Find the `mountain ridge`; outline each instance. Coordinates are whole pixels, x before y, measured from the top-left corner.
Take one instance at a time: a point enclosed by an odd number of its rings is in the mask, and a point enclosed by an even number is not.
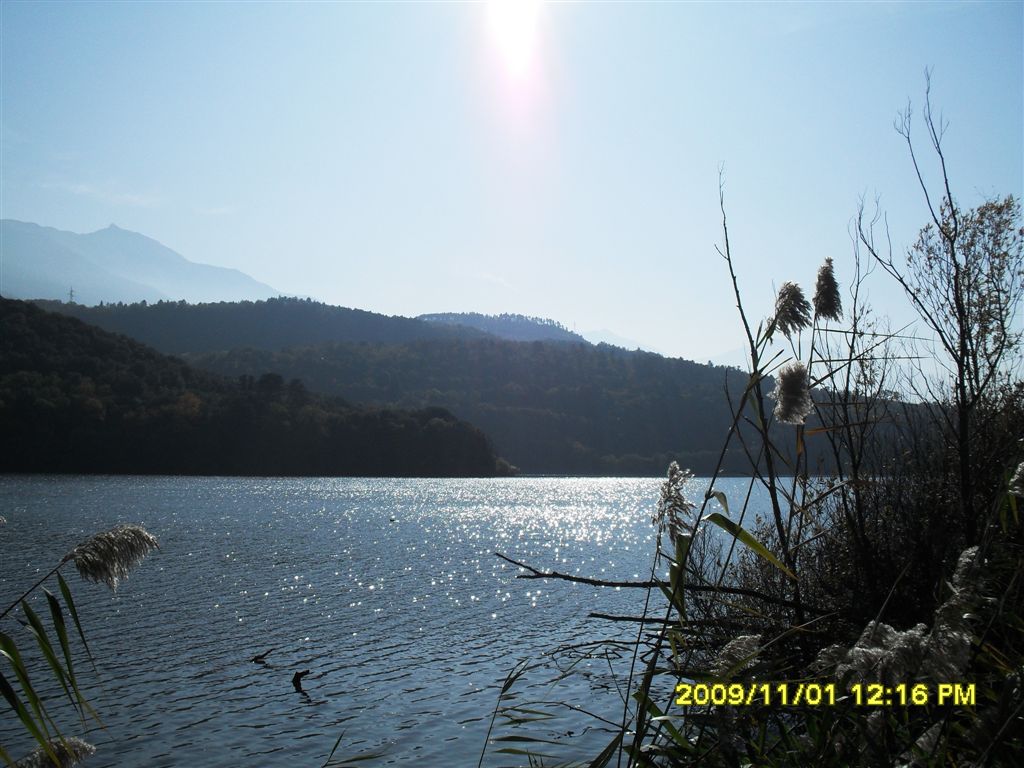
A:
[[[396,343],[432,339],[463,339],[488,337],[486,333],[470,327],[430,323],[402,316],[389,316],[364,310],[335,306],[307,299],[279,297],[258,301],[198,303],[172,302],[113,304],[92,307],[56,301],[35,301],[37,305],[45,309],[74,317],[109,331],[127,335],[168,354],[209,353],[241,348],[270,350],[332,342]]]
[[[229,300],[263,299],[277,296],[280,292],[239,270],[194,262],[149,236],[113,225],[88,233],[77,233],[14,219],[2,219],[0,223],[0,293],[8,298],[29,299],[61,299],[69,297],[71,290],[80,302],[94,305],[102,302],[178,300],[203,301],[212,299]]]
[[[581,335],[571,331],[560,323],[552,319],[509,313],[490,315],[473,312],[449,312],[417,315],[416,319],[427,322],[472,327],[494,336],[513,341],[559,341],[579,343],[591,343]]]

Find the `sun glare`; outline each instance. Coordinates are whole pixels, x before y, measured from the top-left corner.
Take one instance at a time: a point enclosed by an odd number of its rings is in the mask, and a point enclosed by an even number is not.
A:
[[[488,4],[488,27],[501,59],[509,75],[515,79],[524,79],[534,65],[538,34],[538,20],[541,4],[541,0],[491,0]]]

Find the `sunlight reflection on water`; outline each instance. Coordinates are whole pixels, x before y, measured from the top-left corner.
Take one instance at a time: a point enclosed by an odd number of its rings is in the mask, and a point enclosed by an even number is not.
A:
[[[340,754],[383,752],[375,764],[460,765],[477,761],[504,676],[520,658],[539,658],[561,644],[618,636],[623,630],[586,617],[589,611],[635,614],[641,593],[635,590],[599,589],[552,580],[516,580],[518,569],[494,556],[495,550],[536,567],[615,580],[648,577],[654,540],[650,519],[658,497],[659,479],[526,478],[475,480],[7,477],[0,480],[0,498],[8,524],[0,528],[0,601],[5,605],[83,537],[121,522],[138,522],[160,538],[161,546],[113,596],[103,588],[71,580],[99,672],[83,672],[91,700],[109,727],[86,735],[99,749],[89,766],[139,766],[271,764],[278,751],[292,764],[321,764],[342,731]],[[583,701],[614,716],[615,694],[592,694],[611,687],[607,669],[594,663],[549,691],[546,678],[524,683],[541,694],[564,701]],[[579,723],[569,717],[552,725],[549,736],[570,745],[565,757],[584,758],[603,747],[603,733],[580,736]],[[0,743],[18,755],[29,746],[12,722],[0,723]],[[294,671],[309,668],[304,697],[289,684]],[[265,665],[251,664],[250,657],[272,648]],[[719,487],[739,492],[740,480],[726,480]],[[70,733],[81,732],[72,718],[66,719]],[[30,639],[15,632],[26,649]]]

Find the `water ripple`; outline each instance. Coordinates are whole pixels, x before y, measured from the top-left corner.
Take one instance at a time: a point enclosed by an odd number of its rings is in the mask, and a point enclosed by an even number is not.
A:
[[[648,571],[654,538],[649,520],[658,494],[658,480],[525,478],[498,480],[283,479],[119,477],[8,477],[0,479],[0,500],[9,524],[0,528],[0,602],[7,604],[81,539],[120,522],[137,522],[159,537],[162,546],[113,595],[96,585],[72,584],[98,668],[95,674],[82,667],[88,695],[108,727],[86,735],[99,749],[90,766],[233,765],[283,752],[290,764],[321,764],[340,733],[345,732],[338,754],[383,753],[377,764],[451,765],[476,762],[504,676],[520,658],[539,658],[561,644],[613,636],[609,626],[585,619],[590,610],[629,613],[636,609],[631,590],[594,589],[560,582],[515,580],[518,569],[492,556],[495,550],[540,567],[626,580]],[[523,690],[550,699],[591,701],[593,690],[612,686],[604,661],[552,691],[545,680],[524,680]],[[16,756],[31,748],[14,723],[2,722],[0,742]],[[566,719],[551,726],[555,741],[594,725]],[[598,728],[579,739],[580,758],[606,737]],[[305,696],[292,688],[291,676],[306,668]],[[54,710],[73,734],[77,722],[57,705]],[[249,662],[253,655],[274,648],[264,665]],[[601,699],[614,711],[618,694],[611,692]]]

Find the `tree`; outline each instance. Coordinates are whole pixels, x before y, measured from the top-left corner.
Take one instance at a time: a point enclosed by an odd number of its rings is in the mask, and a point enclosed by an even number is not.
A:
[[[1020,347],[1021,333],[1014,326],[1024,289],[1024,230],[1021,226],[1021,204],[1012,196],[988,199],[976,208],[961,210],[953,196],[942,143],[947,124],[935,119],[930,105],[930,81],[927,85],[923,116],[926,133],[939,165],[941,184],[937,195],[924,180],[911,132],[912,111],[909,107],[896,118],[895,129],[905,139],[931,218],[901,262],[877,245],[872,231],[876,219],[866,225],[862,207],[858,220],[858,236],[876,262],[899,283],[921,319],[933,333],[943,354],[942,363],[952,382],[951,408],[943,417],[957,450],[960,511],[968,541],[976,539],[979,504],[976,492],[974,451],[978,438],[975,420],[980,410],[1010,382],[1011,358]]]

